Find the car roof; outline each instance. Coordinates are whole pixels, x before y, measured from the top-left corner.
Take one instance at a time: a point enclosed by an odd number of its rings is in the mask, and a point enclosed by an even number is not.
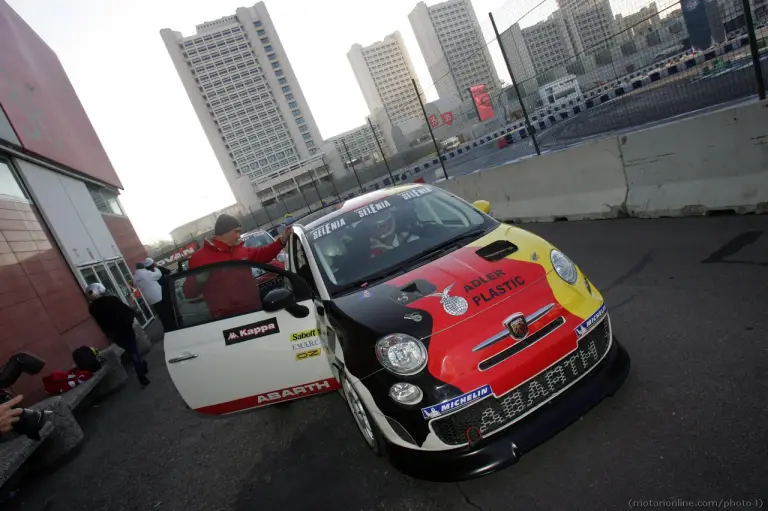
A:
[[[356,209],[378,200],[404,191],[410,189],[424,186],[420,184],[407,184],[380,190],[373,191],[327,207],[309,214],[294,222],[307,230],[311,230],[320,225],[337,216]]]

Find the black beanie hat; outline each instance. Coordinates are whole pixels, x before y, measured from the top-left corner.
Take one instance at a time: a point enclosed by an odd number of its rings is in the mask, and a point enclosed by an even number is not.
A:
[[[241,227],[239,220],[232,216],[227,214],[222,214],[217,218],[214,229],[214,234],[218,236],[218,235],[222,235],[236,228]]]

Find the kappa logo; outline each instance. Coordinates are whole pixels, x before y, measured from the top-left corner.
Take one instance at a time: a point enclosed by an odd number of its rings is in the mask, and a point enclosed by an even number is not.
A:
[[[225,342],[228,346],[249,340],[279,333],[279,326],[276,318],[271,318],[266,320],[235,328],[223,331]]]
[[[605,315],[607,311],[607,307],[605,302],[594,314],[585,320],[578,326],[574,330],[578,338],[583,337],[598,321],[601,318]]]
[[[449,412],[463,407],[471,403],[487,396],[491,394],[491,389],[490,385],[485,385],[481,387],[457,397],[432,406],[421,409],[424,419],[428,420],[441,416]]]
[[[318,348],[297,353],[295,356],[296,360],[303,360],[314,357],[319,356],[321,353],[321,348]]]
[[[303,340],[312,337],[318,336],[321,332],[317,329],[310,329],[312,330],[307,330],[299,332],[292,333],[289,338],[290,342],[295,342]]]

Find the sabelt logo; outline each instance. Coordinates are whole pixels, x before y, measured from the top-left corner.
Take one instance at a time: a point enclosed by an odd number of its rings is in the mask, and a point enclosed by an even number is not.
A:
[[[303,340],[312,337],[318,336],[320,333],[319,329],[313,329],[304,331],[292,333],[290,336],[290,341],[295,342]]]
[[[225,342],[228,346],[249,340],[279,333],[279,326],[275,317],[262,321],[223,331]]]
[[[314,349],[301,352],[297,353],[295,357],[296,359],[297,360],[304,360],[312,357],[319,356],[321,352],[321,348],[316,348],[318,349]]]

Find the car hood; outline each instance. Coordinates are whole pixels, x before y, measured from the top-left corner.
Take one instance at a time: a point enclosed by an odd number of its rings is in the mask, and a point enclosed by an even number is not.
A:
[[[388,333],[405,333],[421,339],[428,348],[428,371],[434,378],[467,392],[492,381],[495,393],[511,388],[531,376],[530,372],[546,366],[575,347],[576,335],[555,347],[543,344],[514,356],[526,366],[524,371],[513,370],[506,362],[483,372],[478,369],[480,363],[512,345],[515,341],[508,337],[500,342],[486,342],[505,331],[504,320],[514,314],[539,318],[530,325],[531,334],[556,319],[562,320],[563,331],[574,328],[602,305],[602,298],[597,291],[586,288],[581,272],[576,285],[565,284],[553,270],[550,258],[551,244],[536,235],[512,226],[502,224],[483,237],[436,260],[386,282],[362,290],[334,301],[338,312],[358,328],[355,337],[375,340]],[[364,342],[359,356],[374,352],[369,342]],[[367,366],[360,377],[370,373],[374,366]]]

